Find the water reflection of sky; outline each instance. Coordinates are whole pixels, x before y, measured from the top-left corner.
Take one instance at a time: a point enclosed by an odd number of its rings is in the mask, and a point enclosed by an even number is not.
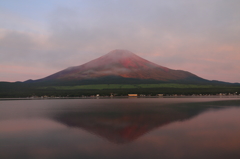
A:
[[[201,102],[194,103],[184,102],[176,103],[168,102],[163,104],[159,104],[159,100],[152,100],[151,104],[147,101],[139,101],[135,99],[129,102],[134,106],[129,109],[129,105],[121,103],[117,104],[115,100],[108,102],[104,100],[105,105],[99,105],[94,102],[94,107],[90,101],[84,101],[84,106],[77,107],[77,105],[81,105],[81,101],[62,101],[61,104],[57,101],[19,101],[20,104],[14,106],[15,102],[2,102],[6,105],[1,105],[0,136],[0,158],[212,158],[239,158],[240,154],[239,150],[240,144],[240,115],[239,101]],[[24,107],[29,102],[35,105]],[[13,113],[7,106],[14,108]],[[85,105],[89,102],[91,109]],[[20,108],[19,114],[16,112]],[[24,111],[21,110],[25,107]],[[5,113],[5,116],[1,115]]]

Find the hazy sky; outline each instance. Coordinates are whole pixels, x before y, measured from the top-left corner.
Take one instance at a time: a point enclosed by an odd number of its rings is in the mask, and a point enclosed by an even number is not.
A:
[[[213,80],[219,80],[231,82],[240,82],[240,0],[20,0],[0,0],[0,81],[24,81],[30,79],[36,79],[44,77],[68,67],[80,65],[105,54],[115,49],[125,49],[131,51],[148,60],[168,68],[186,70],[206,79]]]

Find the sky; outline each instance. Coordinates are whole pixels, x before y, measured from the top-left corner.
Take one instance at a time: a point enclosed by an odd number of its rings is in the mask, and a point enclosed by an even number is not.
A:
[[[238,0],[100,0],[4,0],[0,0],[0,81],[25,81],[29,79],[39,79],[47,76],[71,66],[77,66],[99,57],[113,50],[118,49],[128,50],[154,63],[167,67],[171,69],[188,71],[208,80],[217,80],[229,82],[240,82],[240,1]]]

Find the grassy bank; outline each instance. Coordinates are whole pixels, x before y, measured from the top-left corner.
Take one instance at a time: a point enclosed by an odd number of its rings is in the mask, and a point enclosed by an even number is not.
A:
[[[210,88],[214,89],[223,88],[228,88],[228,86],[210,85],[202,85],[184,84],[177,84],[171,83],[173,84],[103,84],[89,85],[85,85],[67,86],[53,86],[43,87],[39,87],[39,89],[46,89],[65,90],[84,90],[93,89],[97,90],[110,89],[139,89],[156,88],[168,88],[187,89],[187,88],[191,89],[195,89],[200,88],[200,89],[205,88]],[[239,88],[237,87],[230,87],[233,88]]]

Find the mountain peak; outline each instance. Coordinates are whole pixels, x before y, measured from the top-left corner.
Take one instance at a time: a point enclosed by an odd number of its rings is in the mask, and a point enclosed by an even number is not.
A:
[[[103,57],[107,57],[115,59],[119,59],[126,58],[130,57],[137,56],[137,55],[127,50],[115,49],[117,50],[113,50],[106,54],[107,55],[101,56]]]
[[[136,55],[130,51],[121,49],[116,49],[111,51],[107,54],[105,55]]]
[[[103,77],[112,76],[116,76],[125,78],[146,79],[151,79],[164,81],[175,80],[185,79],[191,77],[197,77],[192,74],[185,71],[180,71],[172,70],[168,68],[158,65],[140,57],[137,55],[127,50],[116,49],[98,58],[79,66],[71,67],[70,69],[66,69],[49,76],[44,79],[47,79],[76,80],[89,79]]]

